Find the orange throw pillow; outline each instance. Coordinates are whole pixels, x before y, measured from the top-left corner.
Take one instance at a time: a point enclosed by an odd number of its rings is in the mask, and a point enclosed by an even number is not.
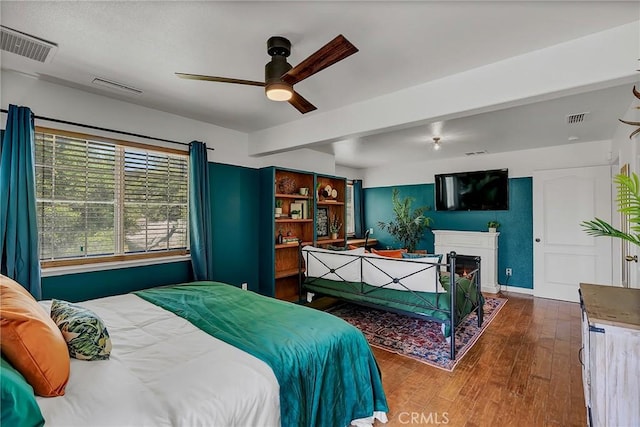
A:
[[[66,342],[61,332],[45,310],[37,302],[30,293],[19,284],[8,277],[0,275],[0,349],[6,358],[25,378],[34,389],[35,394],[47,397],[59,396],[63,395],[70,374],[70,358]]]
[[[407,251],[406,249],[388,250],[378,250],[371,248],[372,253],[382,256],[393,258],[402,258],[402,253],[406,253]]]

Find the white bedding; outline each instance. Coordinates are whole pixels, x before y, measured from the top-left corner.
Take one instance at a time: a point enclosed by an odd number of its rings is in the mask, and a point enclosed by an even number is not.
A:
[[[113,346],[110,359],[103,361],[86,361],[71,359],[71,373],[64,397],[36,398],[48,426],[280,426],[279,386],[271,368],[260,360],[201,331],[187,321],[132,294],[127,294],[79,303],[92,310],[102,318],[110,334]],[[48,312],[50,302],[42,302]]]

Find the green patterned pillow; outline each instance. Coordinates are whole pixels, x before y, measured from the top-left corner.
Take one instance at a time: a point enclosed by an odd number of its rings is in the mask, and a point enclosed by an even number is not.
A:
[[[108,332],[102,320],[94,313],[89,309],[64,301],[53,299],[51,307],[51,317],[61,331],[67,343],[70,356],[77,359],[86,360],[104,360],[109,358],[110,353],[112,346]]]

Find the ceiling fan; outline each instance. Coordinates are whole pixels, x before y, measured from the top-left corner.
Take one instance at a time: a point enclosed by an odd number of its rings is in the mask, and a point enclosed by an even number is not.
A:
[[[265,81],[263,82],[230,78],[182,73],[174,73],[180,78],[209,81],[265,87],[266,96],[271,100],[278,101],[287,101],[303,114],[313,111],[317,108],[294,90],[293,85],[340,61],[357,52],[357,48],[341,35],[339,35],[293,68],[285,59],[290,55],[291,45],[289,40],[281,36],[271,36],[267,42],[267,52],[272,58],[265,66]]]

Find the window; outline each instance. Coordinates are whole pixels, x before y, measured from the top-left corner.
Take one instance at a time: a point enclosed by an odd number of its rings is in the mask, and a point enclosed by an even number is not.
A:
[[[355,235],[355,227],[354,204],[354,189],[352,180],[347,182],[346,191],[346,233],[349,237]]]
[[[35,137],[36,201],[39,232],[40,259],[43,267],[172,255],[188,253],[188,155],[180,151],[37,127]]]

